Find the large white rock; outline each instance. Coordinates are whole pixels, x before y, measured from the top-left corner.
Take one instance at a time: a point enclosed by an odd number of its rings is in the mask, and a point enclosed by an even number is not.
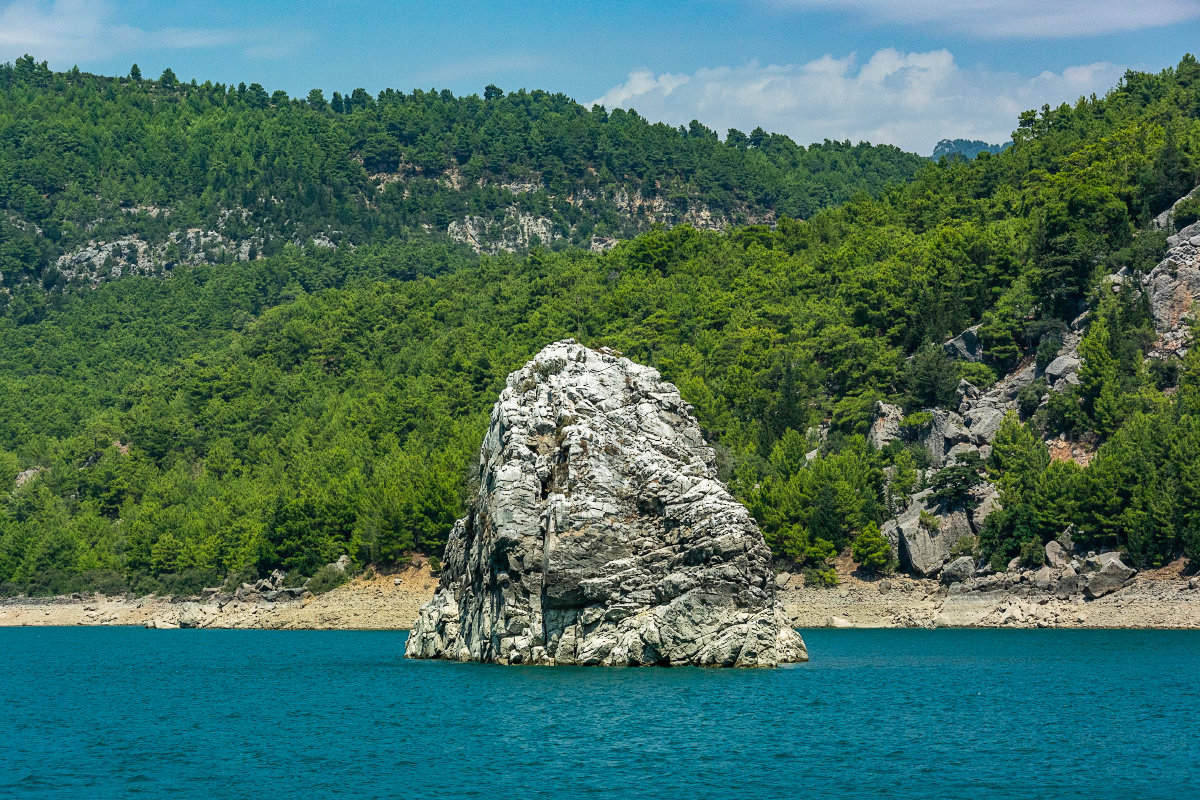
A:
[[[406,644],[408,657],[520,664],[763,666],[808,660],[804,643],[776,610],[769,551],[751,516],[716,479],[713,452],[704,442],[690,406],[656,372],[606,350],[595,351],[568,340],[547,346],[534,360],[510,375],[493,412],[480,455],[481,481],[466,518],[458,521],[449,536],[440,583],[434,598],[423,608]]]

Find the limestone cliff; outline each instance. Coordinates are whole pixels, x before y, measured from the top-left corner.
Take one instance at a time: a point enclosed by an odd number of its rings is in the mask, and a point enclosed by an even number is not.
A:
[[[550,345],[506,381],[480,452],[481,480],[468,514],[450,533],[439,590],[421,612],[408,640],[407,656],[518,664],[767,666],[808,659],[802,639],[776,613],[769,549],[750,515],[716,478],[712,450],[705,444],[691,409],[657,372],[606,350],[595,351],[568,340]]]

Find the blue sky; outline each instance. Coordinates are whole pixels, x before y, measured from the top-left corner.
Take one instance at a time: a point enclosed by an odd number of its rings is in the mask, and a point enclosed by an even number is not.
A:
[[[651,119],[683,124],[694,118],[718,130],[763,128],[788,134],[803,144],[827,138],[888,142],[925,154],[944,136],[1005,140],[1020,111],[1108,90],[1128,68],[1158,70],[1199,49],[1200,0],[974,0],[724,0],[616,2],[381,2],[374,0],[186,3],[134,0],[0,0],[0,62],[30,53],[54,67],[123,75],[135,60],[149,77],[169,66],[183,79],[252,82],[302,96],[309,90],[448,88],[459,94],[481,91],[486,84],[564,92],[582,102],[634,108]]]

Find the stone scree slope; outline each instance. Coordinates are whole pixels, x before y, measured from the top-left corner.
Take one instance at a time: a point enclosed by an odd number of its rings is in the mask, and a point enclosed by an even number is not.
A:
[[[448,539],[440,585],[409,634],[406,656],[510,664],[765,666],[808,660],[804,643],[776,610],[769,551],[753,519],[716,478],[713,452],[704,442],[690,405],[655,371],[605,350],[592,350],[568,340],[547,346],[534,360],[510,375],[495,407],[480,454],[481,482],[466,517],[456,523]]]

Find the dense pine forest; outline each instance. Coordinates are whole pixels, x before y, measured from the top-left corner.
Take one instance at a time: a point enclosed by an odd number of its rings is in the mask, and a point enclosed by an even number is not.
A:
[[[555,249],[633,236],[658,221],[718,228],[733,223],[808,216],[824,207],[911,177],[925,160],[892,147],[830,142],[801,148],[785,136],[729,131],[724,139],[695,121],[686,129],[651,123],[631,112],[584,107],[560,94],[487,88],[482,97],[431,91],[335,92],[329,100],[317,89],[301,100],[259,86],[183,83],[168,69],[156,80],[52,72],[28,56],[0,69],[0,208],[0,274],[5,286],[87,284],[130,272],[159,274],[180,264],[215,263],[278,254],[287,244],[352,247],[385,239],[454,238],[478,250],[523,249],[540,244]]]
[[[1023,113],[1005,150],[933,163],[886,148],[829,143],[802,149],[782,136],[652,126],[631,112],[584,109],[562,96],[488,89],[482,98],[425,92],[289,97],[257,87],[182,84],[169,71],[155,81],[52,72],[28,58],[0,72],[0,582],[4,592],[54,593],[82,589],[182,592],[279,567],[306,576],[345,553],[358,564],[395,565],[417,551],[437,554],[470,489],[472,463],[503,378],[548,343],[569,336],[657,367],[694,407],[732,489],[753,511],[778,557],[817,573],[841,550],[886,570],[874,544],[898,497],[928,480],[923,450],[900,440],[878,450],[866,438],[879,400],[901,404],[914,427],[930,409],[954,406],[960,379],[985,389],[1019,364],[1047,358],[1085,310],[1079,383],[1057,393],[1044,387],[1002,425],[988,459],[940,471],[931,487],[951,499],[986,478],[1002,499],[976,544],[979,557],[1001,564],[1075,525],[1082,543],[1117,548],[1142,566],[1200,552],[1200,349],[1179,358],[1146,358],[1157,336],[1138,278],[1162,260],[1168,233],[1150,222],[1200,183],[1200,64],[1190,56],[1161,74],[1129,73],[1107,96]],[[551,221],[552,236],[489,255],[440,234],[474,214],[502,226],[512,203]],[[153,269],[118,277],[110,249],[107,274],[61,270],[62,256],[120,238],[174,255]],[[619,193],[658,199],[679,213],[671,227],[622,212]],[[188,261],[172,231],[221,231],[229,246]],[[975,324],[984,354],[980,363],[950,360],[940,343]],[[1044,439],[1058,435],[1090,452],[1085,464],[1051,458]],[[700,206],[730,223],[725,231],[704,230],[683,212]],[[1200,217],[1198,201],[1176,207],[1176,228]],[[598,253],[589,248],[593,236],[630,238]],[[532,184],[516,195],[504,182]]]

